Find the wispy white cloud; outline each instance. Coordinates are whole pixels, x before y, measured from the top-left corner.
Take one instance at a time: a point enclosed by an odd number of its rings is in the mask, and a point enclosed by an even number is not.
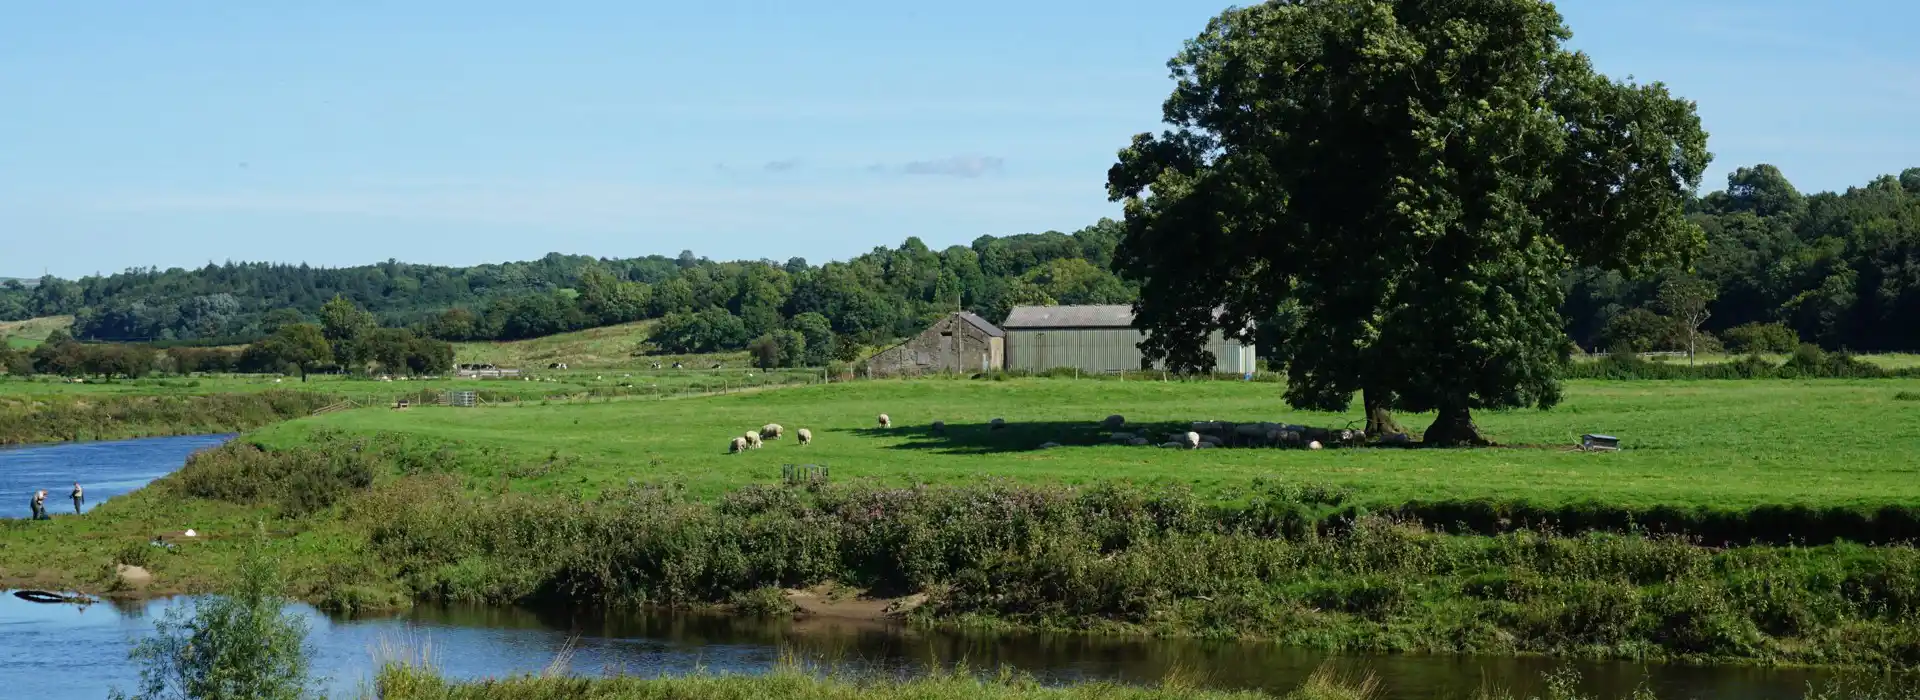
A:
[[[956,156],[938,159],[910,161],[898,164],[873,164],[866,169],[870,172],[909,175],[926,175],[962,178],[977,178],[985,175],[1002,173],[1006,160],[997,156],[970,156]]]

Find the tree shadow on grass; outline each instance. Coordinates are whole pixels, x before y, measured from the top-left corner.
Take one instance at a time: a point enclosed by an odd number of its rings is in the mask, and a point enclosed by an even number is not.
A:
[[[1114,432],[1095,422],[1069,421],[1008,421],[1003,428],[995,429],[988,423],[949,423],[938,433],[929,425],[896,426],[889,428],[842,429],[834,431],[865,438],[888,438],[905,440],[886,449],[935,451],[944,454],[985,454],[1039,451],[1045,443],[1054,443],[1066,447],[1109,446],[1128,449],[1149,449],[1148,446],[1131,447],[1110,437],[1115,432],[1130,433],[1147,439],[1152,447],[1166,442],[1170,433],[1187,431],[1187,425],[1174,423],[1132,424]]]

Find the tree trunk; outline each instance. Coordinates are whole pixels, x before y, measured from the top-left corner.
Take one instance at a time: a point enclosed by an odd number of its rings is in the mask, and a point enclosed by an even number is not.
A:
[[[1369,439],[1379,439],[1390,434],[1404,434],[1408,431],[1394,420],[1391,410],[1391,392],[1378,389],[1363,389],[1362,393],[1366,420],[1365,432]]]
[[[1480,434],[1471,417],[1470,410],[1465,405],[1442,406],[1435,419],[1423,436],[1423,443],[1433,446],[1482,446],[1490,444]]]

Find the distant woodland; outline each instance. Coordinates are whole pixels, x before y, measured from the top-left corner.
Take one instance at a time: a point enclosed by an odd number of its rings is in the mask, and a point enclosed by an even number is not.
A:
[[[707,352],[776,344],[818,361],[915,332],[941,313],[965,308],[997,321],[1014,305],[1128,303],[1138,291],[1109,270],[1122,225],[1104,219],[1078,231],[980,237],[970,245],[932,250],[916,237],[842,262],[711,261],[691,252],[626,260],[555,254],[531,261],[448,268],[394,261],[339,269],[268,263],[229,263],[192,269],[134,269],[108,276],[0,282],[0,321],[71,313],[77,340],[215,345],[253,342],[291,325],[320,322],[322,306],[338,296],[371,313],[378,325],[441,340],[509,340],[657,318],[653,342],[662,352]],[[1800,193],[1776,167],[1761,165],[1734,171],[1724,189],[1694,200],[1690,214],[1705,232],[1706,245],[1689,270],[1674,269],[1635,279],[1591,269],[1575,269],[1564,277],[1568,337],[1584,349],[1786,351],[1803,342],[1858,352],[1920,351],[1920,167],[1840,192]],[[1278,310],[1262,334],[1286,333],[1286,314]]]

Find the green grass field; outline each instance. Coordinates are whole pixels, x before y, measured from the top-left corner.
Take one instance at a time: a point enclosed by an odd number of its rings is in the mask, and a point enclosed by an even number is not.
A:
[[[55,330],[65,330],[70,328],[75,320],[72,316],[58,316],[29,319],[20,321],[0,321],[0,339],[5,339],[10,346],[17,348],[31,348],[37,346]]]
[[[1009,381],[947,380],[861,382],[672,401],[627,400],[566,405],[526,405],[494,408],[348,411],[277,425],[255,435],[266,446],[293,446],[314,430],[389,431],[481,448],[492,456],[472,468],[494,479],[523,464],[563,457],[562,466],[518,484],[533,491],[588,489],[635,480],[681,481],[702,494],[779,479],[781,464],[808,463],[829,465],[834,480],[869,478],[891,483],[971,483],[990,478],[1080,484],[1111,478],[1186,482],[1202,492],[1225,493],[1259,478],[1348,485],[1367,502],[1390,503],[1416,499],[1498,497],[1559,504],[1590,500],[1623,505],[1693,505],[1738,507],[1771,504],[1840,506],[1920,503],[1920,402],[1894,400],[1899,392],[1920,390],[1920,380],[1822,381],[1572,382],[1565,403],[1551,411],[1482,412],[1477,419],[1491,437],[1511,447],[1463,450],[1370,448],[1314,451],[1257,449],[1173,450],[1103,444],[1096,421],[1116,412],[1135,424],[1159,424],[1163,432],[1192,420],[1279,421],[1338,427],[1359,419],[1358,413],[1306,414],[1286,409],[1274,384],[1227,382],[1135,382],[1030,379]],[[790,436],[743,455],[725,453],[730,438],[770,422],[783,424]],[[1588,431],[1617,435],[1626,449],[1611,455],[1568,451]],[[809,427],[816,444],[801,448],[790,432]],[[950,426],[946,437],[931,436],[926,426],[937,419]],[[892,430],[877,430],[875,416],[885,411],[895,421]],[[1011,422],[1009,429],[991,432],[985,423],[996,416]],[[1409,428],[1424,428],[1425,416],[1402,416]],[[1068,446],[1037,450],[1047,440]]]
[[[750,359],[745,351],[695,355],[648,355],[643,353],[653,321],[640,321],[523,340],[499,342],[483,341],[455,343],[456,361],[462,363],[491,363],[497,366],[539,370],[557,362],[567,364],[573,369],[649,368],[657,362],[668,368],[675,362],[684,362],[686,367],[706,369],[717,362],[728,368],[749,367]]]

